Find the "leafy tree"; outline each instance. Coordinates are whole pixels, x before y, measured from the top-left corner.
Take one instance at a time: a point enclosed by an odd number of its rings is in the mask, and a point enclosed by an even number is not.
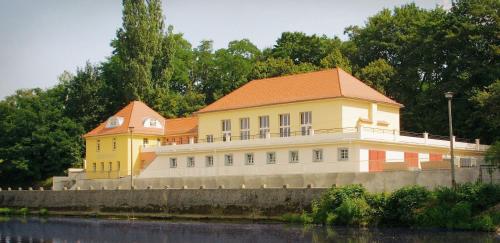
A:
[[[382,59],[377,59],[361,69],[357,75],[360,79],[375,89],[382,93],[386,93],[385,88],[390,86],[389,82],[393,81],[396,71],[386,60]]]
[[[316,66],[320,66],[321,60],[341,45],[340,39],[336,38],[331,39],[323,35],[324,36],[311,35],[309,36],[301,32],[284,32],[276,42],[276,44],[270,51],[271,56],[277,58],[290,58],[295,64],[304,63],[310,63]]]
[[[85,67],[77,69],[76,76],[69,76],[67,80],[61,79],[62,86],[64,89],[66,104],[65,109],[65,114],[74,121],[82,125],[85,131],[89,131],[95,127],[106,118],[110,114],[106,114],[106,108],[107,98],[105,92],[105,83],[101,76],[100,71],[98,66],[94,66],[87,61]]]
[[[342,69],[347,72],[351,73],[352,71],[351,65],[349,60],[341,53],[340,49],[334,49],[334,50],[320,61],[322,67],[327,68],[333,68],[337,67]]]
[[[165,89],[155,89],[164,85],[164,79],[166,75],[163,66],[157,67],[155,60],[160,54],[162,50],[162,43],[164,36],[164,26],[160,0],[150,0],[146,1],[142,0],[123,0],[123,26],[117,32],[117,38],[110,43],[114,49],[113,55],[110,59],[110,65],[104,70],[110,72],[108,76],[110,85],[115,93],[112,97],[116,100],[117,107],[111,107],[115,110],[132,100],[142,100],[151,103],[152,97],[152,93],[165,92]],[[153,73],[153,66],[156,71]]]
[[[206,102],[210,103],[225,95],[235,89],[246,83],[248,81],[248,77],[252,70],[255,62],[261,54],[260,50],[252,43],[246,39],[236,41],[231,41],[226,49],[219,49],[214,53],[213,62],[214,68],[210,77],[210,79],[206,80],[201,84],[206,97]]]
[[[263,61],[257,61],[250,75],[250,79],[260,79],[273,77],[282,76],[290,74],[294,74],[308,72],[317,70],[317,67],[309,63],[294,64],[292,60],[288,58],[282,59],[284,58],[274,58],[270,57]]]
[[[81,135],[83,131],[82,127],[64,114],[64,102],[61,98],[64,92],[64,88],[60,85],[46,91],[38,89],[22,90],[0,102],[0,131],[2,135],[0,139],[0,185],[23,186],[32,185],[31,183],[56,175],[61,175],[67,168],[81,164],[83,152],[83,143]]]

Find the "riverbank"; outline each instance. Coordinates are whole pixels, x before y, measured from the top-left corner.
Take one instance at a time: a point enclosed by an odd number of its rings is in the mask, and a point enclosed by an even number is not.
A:
[[[305,211],[300,214],[287,214],[282,218],[289,222],[308,224],[359,226],[363,227],[370,226],[426,227],[480,231],[498,231],[500,224],[500,185],[494,184],[467,183],[460,184],[453,188],[442,187],[430,190],[420,186],[414,186],[404,187],[391,193],[369,193],[362,185],[351,185],[343,187],[334,187],[325,192],[320,199],[314,200],[310,211]]]

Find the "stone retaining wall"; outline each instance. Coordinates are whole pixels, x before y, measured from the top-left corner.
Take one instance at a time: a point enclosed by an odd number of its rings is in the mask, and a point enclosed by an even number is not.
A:
[[[325,189],[306,188],[302,189],[288,189],[283,188],[279,189],[161,189],[139,190],[97,190],[63,191],[0,191],[0,207],[26,207],[35,209],[45,208],[51,211],[118,213],[122,212],[151,213],[158,213],[164,215],[179,215],[184,214],[207,215],[211,217],[236,215],[246,217],[260,217],[278,216],[288,212],[294,212],[299,213],[310,206],[312,200],[319,197]]]
[[[134,184],[135,188],[143,189],[147,188],[162,189],[166,187],[171,188],[183,188],[196,189],[202,187],[208,189],[227,188],[237,189],[242,187],[249,188],[281,188],[284,186],[291,188],[306,188],[310,186],[317,188],[328,188],[334,185],[340,186],[351,184],[362,184],[371,192],[390,192],[408,185],[421,185],[430,189],[440,186],[451,186],[451,180],[450,170],[433,170],[429,171],[393,171],[370,173],[334,173],[312,174],[279,175],[273,176],[231,176],[209,177],[162,178],[134,179]],[[115,189],[117,188],[126,189],[130,188],[130,177],[119,179],[108,179],[78,180],[72,189],[79,189],[83,190],[96,189]],[[473,182],[477,181],[479,177],[479,170],[476,168],[458,168],[456,171],[456,179],[457,183]]]

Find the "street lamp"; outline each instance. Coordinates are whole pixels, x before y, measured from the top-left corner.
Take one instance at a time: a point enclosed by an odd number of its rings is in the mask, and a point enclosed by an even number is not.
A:
[[[445,97],[448,101],[448,114],[449,122],[450,150],[450,154],[451,158],[450,162],[451,166],[451,170],[452,188],[456,188],[455,174],[454,155],[454,144],[453,137],[452,118],[452,110],[451,112],[452,107],[452,103],[453,93],[451,92],[445,92]]]
[[[129,126],[128,129],[129,129],[130,137],[130,188],[132,191],[133,187],[133,143],[133,139],[132,135],[134,127],[133,126]]]

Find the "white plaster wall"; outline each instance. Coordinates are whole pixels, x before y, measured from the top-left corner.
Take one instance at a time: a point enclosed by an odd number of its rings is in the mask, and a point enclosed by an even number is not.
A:
[[[418,158],[419,156],[419,162],[428,162],[430,159],[429,153],[419,153]]]
[[[386,162],[404,162],[404,152],[400,151],[386,151]]]
[[[182,153],[175,152],[159,154],[155,160],[140,174],[139,178],[176,177],[222,176],[253,175],[275,175],[298,174],[339,172],[359,172],[362,170],[367,171],[367,160],[362,166],[359,160],[359,153],[356,147],[350,144],[340,144],[336,145],[326,145],[280,148],[253,149],[247,151],[233,150],[204,152]],[[345,147],[349,149],[349,161],[338,161],[338,148]],[[315,149],[323,149],[323,162],[313,162],[313,158],[312,151]],[[299,151],[299,163],[289,163],[289,152],[294,150]],[[276,164],[267,164],[266,152],[276,152]],[[245,162],[245,153],[254,153],[254,165],[248,165]],[[224,158],[225,154],[233,154],[233,166],[226,166]],[[214,167],[206,167],[205,157],[208,155],[214,156]],[[187,167],[187,157],[195,157],[195,167]],[[177,158],[177,168],[170,168],[170,160],[171,156]]]

